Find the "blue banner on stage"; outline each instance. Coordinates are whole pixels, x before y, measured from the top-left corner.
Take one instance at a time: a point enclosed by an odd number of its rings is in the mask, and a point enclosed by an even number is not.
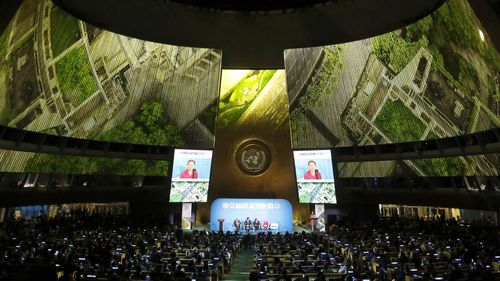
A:
[[[223,231],[235,231],[255,233],[255,232],[266,231],[280,232],[293,231],[292,216],[292,206],[287,200],[281,199],[247,199],[221,198],[216,200],[212,203],[211,210],[210,230],[215,231],[219,231],[219,224],[223,219]]]

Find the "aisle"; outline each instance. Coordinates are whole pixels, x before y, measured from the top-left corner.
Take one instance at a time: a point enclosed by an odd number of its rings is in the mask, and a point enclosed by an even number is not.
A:
[[[230,271],[224,275],[224,281],[243,280],[249,280],[249,275],[253,268],[254,262],[254,251],[251,249],[241,249],[232,266]]]

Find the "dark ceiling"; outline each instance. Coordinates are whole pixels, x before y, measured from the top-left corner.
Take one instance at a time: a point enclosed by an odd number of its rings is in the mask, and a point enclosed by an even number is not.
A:
[[[4,30],[11,20],[19,8],[21,4],[24,1],[20,0],[0,0],[0,35]]]
[[[270,68],[284,68],[283,50],[288,48],[311,47],[358,40],[391,31],[415,21],[431,12],[441,5],[444,0],[344,0],[326,1],[312,6],[272,11],[233,11],[197,7],[179,2],[189,0],[176,0],[177,2],[154,0],[54,0],[54,2],[71,14],[85,21],[108,30],[133,37],[163,43],[195,47],[217,48],[223,50],[223,68],[265,69]],[[240,5],[247,5],[247,1],[232,0]]]
[[[317,4],[321,4],[335,0],[271,0],[273,1],[265,0],[240,1],[230,0],[164,0],[164,2],[170,1],[179,3],[179,4],[208,9],[226,11],[260,12],[277,10],[278,11],[295,8],[303,8],[313,6]]]

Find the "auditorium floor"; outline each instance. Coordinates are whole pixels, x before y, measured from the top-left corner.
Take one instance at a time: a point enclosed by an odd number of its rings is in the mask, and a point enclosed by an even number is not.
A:
[[[224,279],[225,281],[244,280],[248,280],[250,272],[252,271],[254,263],[254,252],[251,248],[246,250],[242,248],[239,253],[231,267],[231,270],[225,274]]]

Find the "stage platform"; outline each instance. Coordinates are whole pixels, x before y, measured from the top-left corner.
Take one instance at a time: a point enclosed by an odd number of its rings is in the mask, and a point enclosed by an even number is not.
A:
[[[192,230],[186,230],[184,231],[189,232],[193,230],[203,231],[210,231],[210,224],[197,224],[199,223],[193,224],[192,229]],[[307,225],[293,225],[293,231],[296,232],[300,232],[304,231],[308,233],[312,232],[311,231],[310,227]],[[256,232],[252,231],[250,231],[250,234],[256,234]],[[245,233],[243,229],[241,232],[241,233]],[[266,232],[263,230],[259,231],[262,232]]]

